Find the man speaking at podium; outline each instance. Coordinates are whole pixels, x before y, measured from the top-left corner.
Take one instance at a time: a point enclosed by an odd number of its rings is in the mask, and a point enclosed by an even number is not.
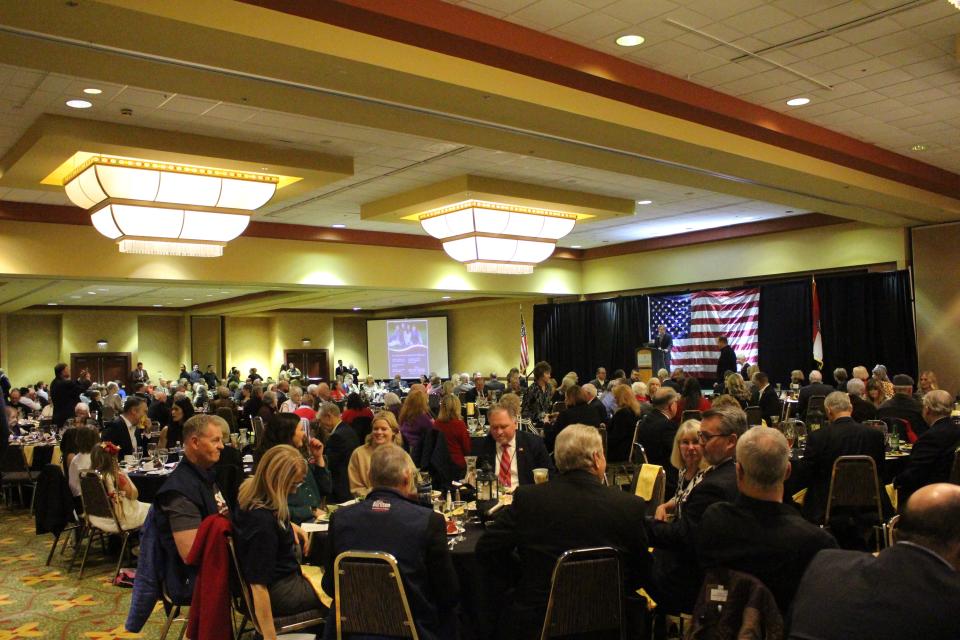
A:
[[[663,350],[663,367],[670,371],[671,369],[671,353],[673,338],[664,324],[660,324],[658,328],[658,333],[652,343],[653,347]]]

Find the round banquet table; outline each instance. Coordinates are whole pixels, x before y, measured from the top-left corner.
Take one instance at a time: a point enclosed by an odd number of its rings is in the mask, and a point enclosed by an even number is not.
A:
[[[51,463],[58,464],[62,463],[59,444],[49,443],[25,444],[18,442],[11,442],[9,446],[22,446],[27,466],[33,471],[37,471],[42,470],[44,466]]]
[[[137,488],[139,494],[138,498],[139,502],[152,503],[157,493],[162,485],[170,474],[169,470],[161,474],[141,471],[136,471],[127,473],[133,483]]]

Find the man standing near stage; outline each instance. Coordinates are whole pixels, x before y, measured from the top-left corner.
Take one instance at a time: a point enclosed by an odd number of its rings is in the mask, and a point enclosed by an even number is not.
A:
[[[653,347],[663,350],[663,367],[670,371],[671,369],[671,354],[673,339],[672,335],[668,332],[665,325],[661,324],[658,328],[658,333],[653,342]]]

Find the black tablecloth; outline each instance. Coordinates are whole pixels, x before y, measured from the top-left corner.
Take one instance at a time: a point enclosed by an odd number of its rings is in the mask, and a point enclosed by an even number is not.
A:
[[[158,491],[167,478],[169,474],[151,474],[143,472],[132,472],[128,474],[131,480],[136,487],[139,493],[138,500],[142,502],[149,503],[153,502]]]

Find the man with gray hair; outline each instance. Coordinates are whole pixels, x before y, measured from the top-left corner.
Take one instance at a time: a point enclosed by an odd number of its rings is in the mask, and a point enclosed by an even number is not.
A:
[[[773,594],[781,611],[785,615],[791,604],[796,588],[808,564],[819,550],[838,547],[834,538],[824,530],[804,520],[794,508],[783,504],[784,483],[790,474],[790,448],[783,434],[773,428],[756,427],[749,429],[736,443],[736,475],[739,494],[734,502],[715,503],[705,511],[699,530],[699,558],[702,569],[723,568],[748,573],[763,582]]]
[[[647,518],[646,522],[651,543],[656,549],[654,556],[652,595],[655,601],[662,604],[665,611],[691,611],[703,580],[703,573],[696,559],[700,550],[698,546],[698,531],[704,512],[716,502],[735,502],[738,492],[734,457],[739,438],[747,431],[746,413],[738,407],[725,407],[708,409],[703,414],[698,436],[704,452],[704,458],[710,466],[703,473],[702,479],[689,493],[680,518],[667,522]]]
[[[857,423],[852,418],[852,405],[846,393],[835,391],[826,396],[824,403],[828,424],[808,436],[804,458],[798,469],[798,485],[808,487],[803,506],[804,517],[816,524],[823,524],[834,462],[841,456],[854,455],[867,455],[873,458],[879,471],[882,467],[885,456],[885,443],[883,434],[880,430]],[[887,499],[884,506],[890,505],[885,491],[881,491],[881,500]]]
[[[458,583],[447,544],[446,527],[443,515],[415,502],[414,478],[416,470],[409,455],[395,444],[385,444],[376,448],[371,458],[370,469],[373,490],[359,503],[337,510],[331,517],[325,551],[325,571],[322,583],[325,593],[334,593],[335,559],[342,552],[353,550],[387,552],[396,559],[403,581],[417,633],[426,640],[456,637],[455,607],[459,596]],[[328,621],[329,629],[335,628],[336,607],[332,607]]]
[[[835,389],[831,386],[822,383],[822,373],[818,370],[811,370],[808,377],[809,384],[800,389],[798,397],[798,415],[801,419],[806,420],[806,412],[811,397],[818,396],[826,396]]]
[[[866,387],[863,381],[856,377],[847,381],[846,386],[846,390],[850,398],[853,410],[852,417],[855,422],[862,423],[866,421],[875,419],[877,414],[877,409],[874,404],[864,399]]]
[[[605,423],[609,422],[609,414],[602,401],[598,399],[598,387],[591,383],[581,386],[581,391],[583,398],[587,405],[591,407],[597,414],[600,423]]]
[[[643,447],[647,460],[650,464],[659,465],[667,469],[672,469],[669,461],[672,453],[674,437],[677,430],[677,423],[672,420],[677,414],[680,397],[671,387],[661,387],[651,399],[652,409],[643,420],[638,430],[637,442]],[[668,473],[667,483],[669,488],[671,482],[676,480],[675,474]]]
[[[480,564],[492,572],[512,577],[519,575],[516,587],[496,630],[492,629],[482,637],[520,639],[539,638],[550,587],[551,576],[557,558],[568,549],[610,546],[620,551],[624,562],[626,595],[633,594],[638,587],[646,585],[649,558],[647,541],[644,532],[645,503],[642,499],[625,492],[611,490],[603,485],[606,462],[599,432],[592,426],[576,424],[567,427],[556,437],[555,458],[559,474],[546,483],[522,486],[515,492],[512,504],[487,528],[475,547]],[[507,561],[519,552],[519,566]]]
[[[318,421],[327,436],[325,447],[326,458],[333,485],[333,501],[338,503],[347,501],[351,499],[348,472],[349,461],[354,450],[361,444],[357,432],[348,424],[341,421],[341,413],[339,407],[331,402],[323,402],[317,412]]]
[[[898,504],[905,504],[908,498],[918,489],[929,484],[948,481],[954,460],[956,448],[960,445],[960,421],[953,419],[951,415],[953,400],[949,392],[942,390],[931,390],[923,398],[923,418],[930,427],[914,444],[905,468],[894,480],[898,493]]]

